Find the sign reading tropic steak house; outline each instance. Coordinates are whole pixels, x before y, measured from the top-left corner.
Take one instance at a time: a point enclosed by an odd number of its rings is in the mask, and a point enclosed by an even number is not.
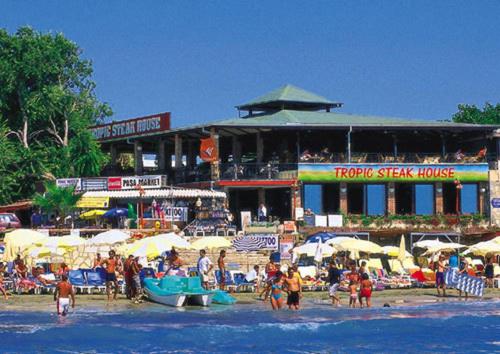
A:
[[[451,182],[458,180],[463,183],[466,182],[475,182],[488,181],[488,164],[484,163],[468,164],[334,164],[300,163],[298,169],[298,179],[303,182],[319,183],[324,182],[352,182],[379,183],[388,182]]]
[[[170,112],[163,113],[126,120],[113,122],[108,124],[94,126],[90,128],[93,135],[98,141],[105,141],[123,138],[146,136],[155,133],[170,130]]]

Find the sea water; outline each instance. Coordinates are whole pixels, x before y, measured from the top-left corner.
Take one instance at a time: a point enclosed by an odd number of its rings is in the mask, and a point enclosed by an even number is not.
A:
[[[123,309],[100,307],[77,308],[65,318],[46,312],[0,312],[0,352],[81,353],[121,353],[140,352],[163,353],[173,352],[188,353],[245,353],[249,352],[266,353],[330,353],[334,352],[351,353],[397,352],[424,353],[447,352],[464,353],[481,352],[485,353],[500,352],[500,301],[482,302],[439,303],[422,306],[361,309],[333,308],[325,303],[308,302],[302,310],[295,312],[285,310],[274,312],[270,310],[268,304],[223,306],[217,305],[207,308],[187,308],[177,309],[151,304]]]

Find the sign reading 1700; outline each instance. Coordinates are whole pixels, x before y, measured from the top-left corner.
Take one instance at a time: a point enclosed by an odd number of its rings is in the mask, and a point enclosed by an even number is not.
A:
[[[123,138],[138,137],[157,132],[166,131],[170,129],[170,112],[159,114],[115,122],[107,124],[90,127],[92,133],[96,139],[100,141],[113,140]]]
[[[455,180],[462,182],[479,182],[488,180],[488,166],[486,163],[464,164],[322,164],[305,163],[299,164],[298,179],[303,182],[309,182],[313,183],[320,182],[390,182],[394,181],[403,182],[452,182]]]

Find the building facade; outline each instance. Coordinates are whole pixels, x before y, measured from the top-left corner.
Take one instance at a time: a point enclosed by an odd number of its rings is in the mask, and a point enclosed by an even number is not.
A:
[[[259,203],[265,204],[269,214],[284,220],[296,218],[303,211],[326,215],[331,214],[374,216],[419,215],[425,216],[448,215],[467,215],[487,218],[496,223],[500,222],[500,214],[497,210],[495,199],[500,196],[500,184],[498,175],[499,126],[460,124],[444,121],[414,120],[354,115],[334,112],[343,103],[329,100],[291,85],[287,85],[249,102],[236,107],[240,117],[201,125],[172,129],[163,129],[166,125],[154,125],[159,129],[144,136],[128,135],[126,139],[101,139],[103,146],[112,155],[112,162],[105,172],[109,174],[166,174],[171,184],[188,187],[219,188],[227,192],[231,210],[238,219],[240,211],[251,211],[255,216]],[[217,155],[211,162],[204,162],[199,158],[201,141],[209,138]],[[119,167],[120,154],[130,154],[136,162],[127,170]],[[156,162],[150,170],[144,170],[143,154],[152,155]]]

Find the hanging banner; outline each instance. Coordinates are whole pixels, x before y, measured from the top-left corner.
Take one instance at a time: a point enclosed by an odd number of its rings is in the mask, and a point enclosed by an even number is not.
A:
[[[188,208],[186,207],[167,207],[162,209],[165,215],[164,216],[165,221],[183,222],[187,222],[188,220]]]
[[[60,188],[73,187],[75,187],[75,191],[81,191],[82,187],[82,180],[79,178],[63,178],[61,179],[56,179],[56,186]]]
[[[150,135],[161,132],[170,130],[170,112],[163,113],[126,120],[118,121],[108,124],[94,126],[90,128],[91,131],[96,140],[103,142],[104,141],[117,140],[126,138],[139,137]]]
[[[108,208],[109,206],[109,197],[83,197],[77,202],[76,206],[79,208]]]
[[[82,179],[82,190],[85,191],[96,191],[107,190],[108,187],[107,184],[108,181],[107,178],[86,178]]]
[[[368,183],[387,182],[451,182],[458,180],[462,183],[488,181],[488,164],[484,163],[470,164],[341,164],[319,163],[300,163],[298,169],[298,180],[308,183],[335,182],[364,182]]]
[[[108,177],[108,190],[127,190],[136,189],[140,185],[144,189],[157,189],[166,186],[166,176],[162,175],[152,175],[148,176],[141,176],[119,177]]]
[[[213,162],[218,160],[218,153],[216,143],[214,138],[210,137],[211,138],[200,139],[200,150],[199,155],[202,160],[206,162]]]
[[[236,237],[233,241],[233,247],[238,251],[250,251],[267,250],[271,250],[275,251],[279,249],[279,238],[277,234],[253,234],[251,235],[247,235]]]

